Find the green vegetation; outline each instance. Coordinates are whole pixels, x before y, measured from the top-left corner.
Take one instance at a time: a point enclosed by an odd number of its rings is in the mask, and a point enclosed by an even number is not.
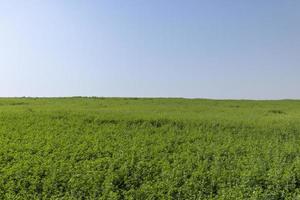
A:
[[[300,199],[300,101],[285,100],[281,101],[225,101],[193,99],[83,98],[38,99],[32,98],[0,99],[0,199],[296,199]]]

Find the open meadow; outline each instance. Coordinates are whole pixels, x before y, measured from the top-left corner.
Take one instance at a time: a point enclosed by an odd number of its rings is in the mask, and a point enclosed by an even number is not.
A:
[[[173,199],[300,199],[300,101],[289,100],[275,101],[264,101],[230,100],[135,98],[4,98],[0,99],[0,199]]]

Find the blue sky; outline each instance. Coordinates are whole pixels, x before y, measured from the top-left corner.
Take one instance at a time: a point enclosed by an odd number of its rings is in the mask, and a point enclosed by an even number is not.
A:
[[[48,0],[43,1],[35,0],[21,1],[9,0],[0,2],[0,96],[118,96],[163,97],[220,98],[280,99],[285,98],[300,98],[300,1],[292,0],[253,0],[249,1],[231,0],[226,1],[222,0],[150,0],[109,0],[105,1],[81,0],[74,1]]]

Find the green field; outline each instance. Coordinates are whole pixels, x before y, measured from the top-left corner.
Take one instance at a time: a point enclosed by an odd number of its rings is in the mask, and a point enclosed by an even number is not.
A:
[[[250,101],[186,99],[91,98],[81,98],[26,98],[12,99],[6,98],[0,99],[0,199],[173,199],[300,199],[300,101],[285,100],[281,101]]]

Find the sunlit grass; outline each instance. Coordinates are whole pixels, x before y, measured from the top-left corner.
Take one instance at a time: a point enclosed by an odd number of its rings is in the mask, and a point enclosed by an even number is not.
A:
[[[0,199],[295,199],[300,192],[300,101],[225,101],[193,99],[81,98],[36,99],[32,98],[8,99],[0,99]]]

